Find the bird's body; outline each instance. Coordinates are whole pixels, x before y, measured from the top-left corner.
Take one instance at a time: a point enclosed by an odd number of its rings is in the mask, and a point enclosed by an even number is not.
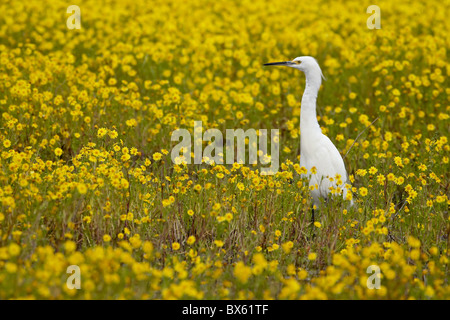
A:
[[[316,109],[316,102],[319,89],[321,85],[322,73],[320,67],[315,59],[311,57],[299,57],[291,61],[279,63],[267,64],[265,65],[284,65],[296,68],[304,72],[306,77],[306,84],[301,103],[300,126],[301,139],[300,166],[307,168],[307,175],[314,204],[318,207],[320,203],[320,197],[327,199],[329,194],[333,188],[338,192],[341,190],[345,200],[349,191],[345,186],[347,179],[347,174],[342,156],[328,137],[323,134],[317,120]]]

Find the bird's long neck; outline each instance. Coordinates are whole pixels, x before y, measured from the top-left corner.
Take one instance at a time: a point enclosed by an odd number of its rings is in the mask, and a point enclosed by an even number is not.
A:
[[[301,103],[300,123],[302,142],[305,137],[308,138],[307,135],[321,133],[321,130],[317,120],[316,109],[316,101],[318,93],[321,83],[321,73],[319,69],[316,73],[311,71],[305,73],[306,79],[306,84]]]

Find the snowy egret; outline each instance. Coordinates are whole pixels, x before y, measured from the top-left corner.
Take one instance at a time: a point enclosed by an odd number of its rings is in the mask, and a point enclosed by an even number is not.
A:
[[[317,120],[316,109],[316,100],[323,76],[321,69],[315,58],[308,56],[298,57],[291,61],[269,63],[263,64],[266,66],[285,66],[294,68],[304,72],[306,79],[306,84],[301,103],[300,126],[301,131],[300,152],[300,166],[305,167],[308,171],[306,176],[309,180],[310,189],[314,188],[311,192],[314,205],[319,206],[321,197],[327,199],[331,189],[338,190],[342,190],[343,197],[346,198],[347,193],[352,191],[346,189],[347,174],[342,156],[335,146],[327,136],[323,134]],[[313,211],[313,221],[314,219],[314,209]]]

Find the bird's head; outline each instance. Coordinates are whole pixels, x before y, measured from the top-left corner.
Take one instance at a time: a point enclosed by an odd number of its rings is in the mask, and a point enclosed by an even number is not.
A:
[[[299,70],[303,72],[308,76],[309,74],[314,75],[319,75],[323,78],[325,79],[323,75],[320,67],[316,59],[310,56],[303,56],[295,58],[291,61],[289,61],[269,63],[264,64],[264,66],[285,66],[294,68]]]

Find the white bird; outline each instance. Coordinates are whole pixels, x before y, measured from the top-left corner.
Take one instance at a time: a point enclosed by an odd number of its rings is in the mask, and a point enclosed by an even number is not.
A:
[[[308,56],[298,57],[291,61],[269,63],[263,64],[266,66],[286,66],[294,68],[304,72],[306,79],[306,84],[301,103],[300,126],[301,131],[300,156],[300,166],[305,167],[308,171],[306,176],[309,180],[309,186],[315,187],[311,192],[314,204],[318,209],[320,202],[320,197],[327,199],[330,192],[330,187],[341,189],[345,200],[349,191],[345,186],[348,178],[343,159],[341,155],[335,146],[327,136],[323,134],[317,120],[316,109],[316,100],[323,76],[321,69],[315,58]],[[312,167],[316,167],[316,174],[311,173]],[[314,210],[313,212],[313,221],[314,219]]]

